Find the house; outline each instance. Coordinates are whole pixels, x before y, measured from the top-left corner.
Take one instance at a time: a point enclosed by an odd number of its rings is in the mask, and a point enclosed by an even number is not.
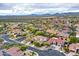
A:
[[[13,33],[21,33],[21,30],[17,28],[15,28],[11,30]]]
[[[21,48],[16,47],[12,47],[8,49],[7,52],[9,54],[12,56],[23,56],[25,54],[19,49]]]
[[[42,41],[43,42],[48,40],[48,38],[43,36],[37,36],[33,38],[33,40]]]
[[[79,53],[79,43],[73,43],[69,45],[69,50],[72,51]]]
[[[64,41],[63,39],[59,37],[60,38],[50,38],[47,42],[50,44],[55,43],[53,44],[60,45],[64,44],[65,39]]]
[[[56,45],[61,46],[61,48],[64,44],[65,40],[63,38],[59,37],[56,39]]]
[[[69,45],[69,51],[73,51],[76,52],[76,44],[73,43]]]
[[[68,38],[69,36],[69,35],[65,30],[61,32],[57,32],[57,36],[62,36]]]
[[[76,43],[76,49],[79,49],[79,43]]]
[[[76,53],[79,53],[79,43],[76,43]]]
[[[57,32],[57,30],[51,29],[47,29],[47,31],[45,32],[56,34]]]
[[[11,26],[10,27],[11,32],[16,33],[21,33],[21,30],[19,26],[18,25],[17,23],[16,25],[14,24]]]
[[[55,37],[51,38],[47,41],[48,43],[49,44],[56,43],[56,39],[58,38],[53,38]]]

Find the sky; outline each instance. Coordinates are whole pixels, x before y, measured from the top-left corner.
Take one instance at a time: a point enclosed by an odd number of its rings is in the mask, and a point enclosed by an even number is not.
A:
[[[79,12],[79,3],[0,3],[0,15],[26,15],[37,14],[41,15],[42,14],[51,14],[60,13],[73,12]]]

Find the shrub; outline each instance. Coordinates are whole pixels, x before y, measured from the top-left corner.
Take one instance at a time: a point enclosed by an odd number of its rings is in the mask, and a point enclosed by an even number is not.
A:
[[[46,46],[51,46],[47,43],[49,42],[43,42],[43,44],[41,45]]]
[[[4,41],[1,37],[0,40],[0,42],[3,42]]]
[[[69,50],[68,46],[64,46],[64,48],[63,48],[65,52],[69,52]]]
[[[33,44],[37,47],[41,47],[41,44],[38,42],[33,42]]]
[[[77,43],[77,39],[78,40],[75,36],[71,36],[69,39],[71,40],[68,42],[73,43]]]
[[[44,35],[46,33],[43,31],[38,31],[34,34],[37,35]]]
[[[27,46],[22,46],[19,48],[23,51],[24,51],[29,47]]]
[[[49,38],[56,37],[56,34],[51,33],[50,36],[51,37]]]

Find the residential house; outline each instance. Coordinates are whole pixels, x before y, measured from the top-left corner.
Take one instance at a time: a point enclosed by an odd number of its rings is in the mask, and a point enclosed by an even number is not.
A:
[[[37,36],[32,39],[42,41],[47,41],[49,39],[47,37],[41,36]]]
[[[57,45],[61,45],[64,44],[65,40],[63,38],[59,37],[60,38],[56,39]]]
[[[19,26],[18,25],[17,23],[16,25],[14,24],[11,26],[10,27],[11,32],[16,33],[21,33],[21,30]]]
[[[43,36],[37,36],[33,38],[33,41],[36,41],[42,43],[48,40],[48,38]]]
[[[65,40],[59,37],[60,38],[50,38],[48,41],[49,44],[53,44],[52,43],[57,45],[61,45],[65,43],[64,42]]]
[[[79,53],[79,43],[77,43],[76,46],[76,53]]]
[[[51,29],[47,29],[47,32],[50,33],[56,34],[57,32],[57,30]]]
[[[61,32],[57,32],[57,36],[61,36],[67,38],[69,37],[69,35],[65,30]]]
[[[58,38],[53,38],[55,37],[51,38],[47,41],[49,43],[47,44],[52,44],[56,43],[56,39]]]
[[[79,53],[79,43],[73,43],[69,45],[69,50],[71,53],[71,51]]]
[[[76,44],[73,43],[69,45],[69,51],[77,52],[76,51]]]
[[[21,48],[16,47],[12,47],[8,49],[7,52],[9,54],[12,56],[23,56],[25,54],[19,49]]]

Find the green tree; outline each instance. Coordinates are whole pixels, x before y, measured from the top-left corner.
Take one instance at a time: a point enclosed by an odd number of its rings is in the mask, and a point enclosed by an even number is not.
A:
[[[23,37],[26,37],[27,35],[27,33],[22,34]]]
[[[3,33],[3,27],[0,27],[0,33]]]
[[[41,45],[46,46],[51,46],[47,43],[49,42],[43,42],[43,44]]]
[[[41,44],[39,42],[35,42],[34,40],[33,44],[37,47],[41,47]]]
[[[23,51],[24,51],[29,47],[27,46],[22,46],[19,48]]]
[[[43,31],[38,31],[34,34],[37,35],[44,35],[46,33]]]
[[[52,33],[50,34],[50,38],[55,37],[57,37],[57,35]]]
[[[70,33],[69,31],[69,36],[76,36],[76,32],[75,31],[71,31]]]
[[[35,34],[38,29],[33,27],[32,29],[31,27],[31,32]]]
[[[77,43],[77,39],[78,40],[75,36],[71,36],[69,39],[71,40],[68,42],[73,43]]]
[[[34,34],[37,35],[39,35],[47,37],[50,37],[50,34],[48,32],[44,31],[38,31]]]
[[[5,44],[1,47],[4,49],[8,49],[13,46],[9,44]]]

